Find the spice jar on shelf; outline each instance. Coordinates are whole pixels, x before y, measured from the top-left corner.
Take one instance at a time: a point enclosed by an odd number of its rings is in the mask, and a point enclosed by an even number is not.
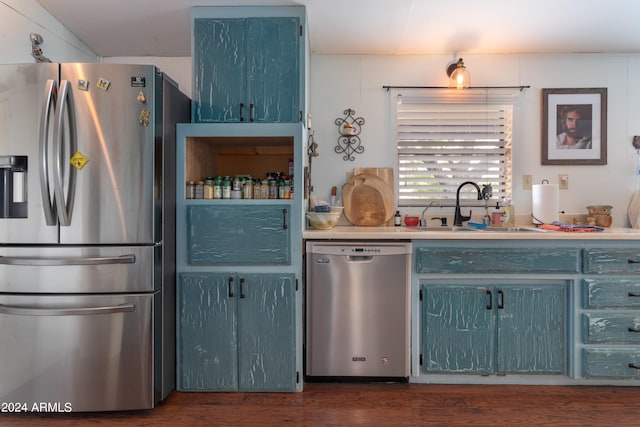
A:
[[[213,199],[214,197],[214,182],[213,177],[207,177],[204,182],[203,194],[203,198],[206,199]]]

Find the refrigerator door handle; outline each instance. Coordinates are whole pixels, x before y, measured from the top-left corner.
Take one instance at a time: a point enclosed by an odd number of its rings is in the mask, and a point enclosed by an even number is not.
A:
[[[49,79],[46,84],[45,97],[42,107],[39,132],[40,176],[41,194],[46,225],[53,226],[57,225],[57,219],[54,213],[56,209],[55,204],[55,198],[51,199],[52,190],[50,189],[49,174],[49,132],[50,126],[49,121],[56,101],[57,83],[53,80]]]
[[[76,167],[71,167],[70,158],[77,152],[77,147],[75,113],[73,107],[70,90],[70,83],[66,80],[61,80],[60,84],[59,99],[59,105],[56,113],[56,117],[53,134],[54,142],[53,151],[55,156],[54,167],[54,192],[57,203],[58,218],[61,226],[70,226],[75,193]],[[69,168],[66,197],[65,198],[64,178],[64,174],[67,167]],[[64,124],[65,112],[68,117],[69,123],[68,129],[64,129]],[[65,149],[63,138],[68,134],[68,153]]]
[[[81,315],[110,314],[114,313],[135,312],[135,304],[122,304],[115,306],[87,307],[73,308],[55,308],[51,309],[47,308],[25,307],[21,307],[5,305],[0,305],[0,314],[27,316],[58,316]]]
[[[0,265],[13,265],[36,266],[59,266],[82,265],[94,265],[117,264],[131,264],[135,263],[136,259],[134,254],[130,254],[121,256],[107,257],[79,258],[51,258],[29,257],[8,257],[0,256]]]

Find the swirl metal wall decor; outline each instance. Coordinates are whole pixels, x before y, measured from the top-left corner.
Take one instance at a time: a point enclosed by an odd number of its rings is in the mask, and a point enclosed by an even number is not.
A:
[[[334,151],[339,154],[344,154],[343,159],[345,161],[354,161],[355,159],[354,154],[360,154],[364,152],[364,147],[361,142],[359,135],[365,122],[364,118],[360,117],[354,117],[355,111],[350,108],[344,110],[345,117],[335,119],[335,123],[338,127],[339,134],[338,143]]]

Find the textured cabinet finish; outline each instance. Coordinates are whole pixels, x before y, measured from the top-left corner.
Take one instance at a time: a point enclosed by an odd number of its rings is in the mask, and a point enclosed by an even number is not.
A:
[[[583,250],[583,272],[588,275],[582,281],[582,306],[584,310],[582,314],[582,375],[587,378],[607,378],[615,380],[634,379],[640,378],[640,314],[637,310],[640,306],[640,249],[629,247],[627,248],[590,248]]]
[[[542,273],[574,273],[578,271],[579,253],[577,249],[567,248],[551,248],[543,250],[532,250],[528,248],[472,248],[459,247],[455,248],[418,248],[414,253],[416,257],[416,269],[417,273],[509,273],[525,273],[529,272]]]
[[[635,248],[623,249],[616,249],[606,248],[602,249],[596,248],[591,249],[585,249],[583,252],[583,271],[587,274],[640,274],[640,250]]]
[[[426,284],[421,284],[422,304],[421,324],[422,330],[422,353],[423,373],[522,374],[561,374],[565,372],[565,311],[566,304],[565,285],[504,284],[493,286],[482,286],[447,284]]]
[[[585,308],[640,308],[640,277],[636,278],[606,278],[599,277],[583,279],[583,303]]]
[[[640,344],[640,313],[635,315],[631,314],[617,313],[610,311],[603,312],[591,312],[583,315],[584,343],[625,343]]]
[[[640,379],[640,352],[635,349],[595,349],[587,349],[583,350],[583,354],[584,376],[590,378],[634,379]]]
[[[294,275],[262,274],[208,273],[202,274],[184,273],[180,275],[178,326],[178,382],[180,390],[259,391],[294,391],[296,382],[294,298],[295,284]]]
[[[278,205],[191,205],[187,207],[187,240],[188,262],[192,265],[288,265],[291,261],[291,230],[290,205],[284,204]]]
[[[195,18],[193,22],[193,54],[194,90],[192,114],[193,122],[270,122],[299,122],[301,118],[300,96],[302,77],[300,62],[300,53],[303,46],[301,20],[296,17],[268,17],[222,18]]]
[[[260,162],[265,145],[254,141],[275,140],[294,153],[294,188],[302,188],[303,165],[302,150],[304,138],[302,124],[260,124],[248,125],[227,123],[223,124],[181,124],[177,125],[176,170],[176,184],[179,191],[176,200],[176,261],[178,305],[178,384],[184,390],[301,391],[302,355],[302,293],[298,285],[302,277],[302,230],[304,216],[302,190],[291,199],[264,200],[202,199],[186,199],[184,190],[188,172],[201,157],[204,161],[198,169],[198,176],[211,172],[207,149],[187,157],[187,145],[197,140],[197,148],[206,148],[207,143],[230,140],[243,145],[241,153]]]

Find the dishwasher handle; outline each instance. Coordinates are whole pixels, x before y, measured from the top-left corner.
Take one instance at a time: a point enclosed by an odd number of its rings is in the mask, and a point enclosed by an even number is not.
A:
[[[374,257],[370,255],[347,255],[345,259],[349,262],[356,263],[365,263],[372,262]]]

